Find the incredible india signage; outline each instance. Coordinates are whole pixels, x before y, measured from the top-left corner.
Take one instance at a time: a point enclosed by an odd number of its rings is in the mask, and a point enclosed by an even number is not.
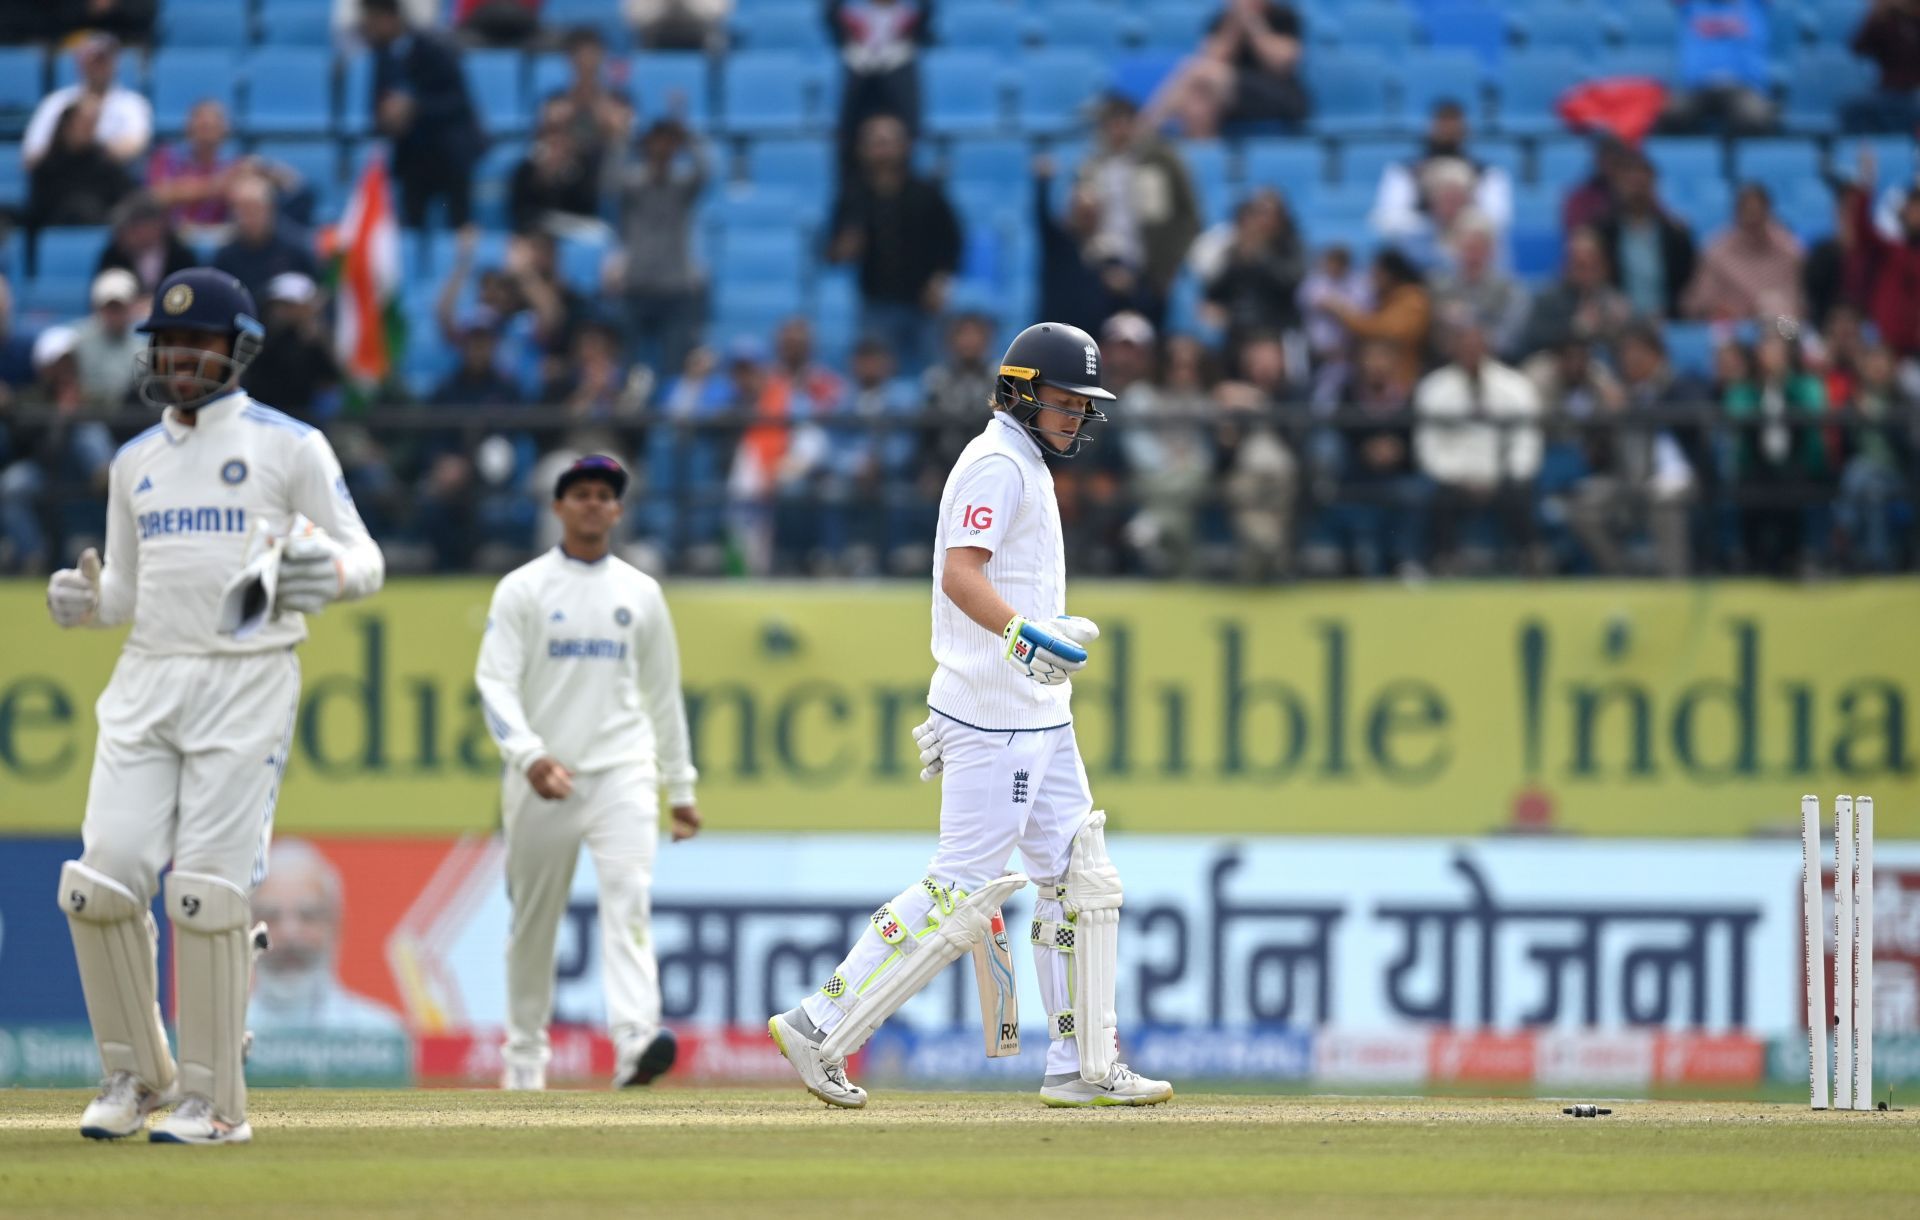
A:
[[[1075,585],[1073,610],[1101,622],[1103,634],[1073,700],[1077,730],[1099,802],[1126,831],[1203,833],[1476,834],[1511,826],[1601,835],[1728,836],[1791,826],[1800,792],[1864,791],[1879,796],[1883,836],[1920,835],[1913,709],[1920,692],[1920,583],[1899,580],[1807,589],[1749,583],[1382,586],[1259,591],[1090,583]],[[920,784],[908,730],[925,715],[928,613],[924,586],[673,584],[668,593],[679,636],[704,809],[714,829],[872,830],[925,828],[938,808],[936,792]],[[498,763],[470,679],[491,585],[462,580],[397,582],[372,600],[328,611],[301,652],[306,688],[278,823],[283,830],[390,833],[489,828],[496,819]],[[112,670],[119,633],[60,632],[47,621],[37,585],[0,584],[8,640],[0,652],[0,831],[71,831],[79,822],[91,756],[92,702]]]

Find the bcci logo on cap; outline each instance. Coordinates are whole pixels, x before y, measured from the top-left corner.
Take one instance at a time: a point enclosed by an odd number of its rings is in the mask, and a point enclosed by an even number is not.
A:
[[[183,283],[174,286],[167,291],[162,300],[162,310],[169,315],[177,315],[186,311],[193,303],[194,295],[191,286]]]

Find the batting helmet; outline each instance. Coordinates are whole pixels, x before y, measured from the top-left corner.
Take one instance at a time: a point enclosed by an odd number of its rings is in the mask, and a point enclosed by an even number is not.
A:
[[[136,354],[136,375],[141,398],[152,405],[192,411],[235,388],[245,369],[258,355],[265,337],[250,291],[233,276],[208,266],[183,269],[165,278],[156,289],[150,314],[136,329],[153,337],[147,349]],[[223,335],[229,339],[229,352],[225,354],[192,346],[161,346],[156,339],[160,332],[190,332]]]
[[[1044,451],[1071,458],[1087,443],[1086,425],[1108,418],[1095,405],[1088,404],[1080,427],[1073,434],[1039,426],[1041,409],[1063,410],[1038,400],[1039,386],[1052,386],[1078,396],[1099,401],[1114,401],[1115,396],[1101,386],[1099,346],[1087,332],[1065,323],[1039,323],[1025,329],[1012,341],[1001,360],[993,405],[1008,412],[1033,435]],[[1054,444],[1053,440],[1064,441],[1064,446]]]

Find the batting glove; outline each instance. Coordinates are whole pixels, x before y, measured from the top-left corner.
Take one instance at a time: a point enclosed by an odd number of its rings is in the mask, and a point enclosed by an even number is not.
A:
[[[1092,621],[1074,616],[1060,616],[1035,623],[1016,614],[1002,633],[1007,642],[1006,660],[1031,680],[1042,685],[1056,685],[1067,681],[1070,675],[1084,667],[1088,656],[1085,645],[1098,637],[1098,628]]]
[[[343,594],[344,582],[341,559],[346,549],[317,528],[290,537],[281,553],[277,590],[277,606],[278,610],[310,614],[316,613]]]
[[[922,782],[930,781],[940,774],[944,768],[943,747],[939,718],[931,716],[926,721],[912,730],[914,739],[923,767],[919,777]]]
[[[60,569],[51,576],[48,587],[47,600],[52,619],[63,629],[86,624],[98,609],[101,568],[101,562],[96,549],[88,548],[79,557],[77,569]]]

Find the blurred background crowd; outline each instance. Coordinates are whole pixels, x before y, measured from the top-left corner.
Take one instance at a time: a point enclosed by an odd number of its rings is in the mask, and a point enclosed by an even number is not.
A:
[[[400,570],[503,569],[553,539],[543,504],[555,468],[585,449],[617,453],[635,468],[628,545],[651,570],[695,574],[920,575],[946,469],[983,420],[1001,347],[1030,320],[1064,319],[1099,336],[1118,403],[1095,445],[1057,471],[1070,565],[1080,572],[1269,581],[1299,576],[1817,574],[1913,570],[1920,443],[1920,0],[690,0],[54,0],[0,7],[0,572],[44,570],[100,536],[105,472],[117,444],[150,421],[131,394],[133,330],[157,281],[179,266],[210,260],[251,288],[270,336],[245,385],[260,400],[328,429],[371,526]]]

